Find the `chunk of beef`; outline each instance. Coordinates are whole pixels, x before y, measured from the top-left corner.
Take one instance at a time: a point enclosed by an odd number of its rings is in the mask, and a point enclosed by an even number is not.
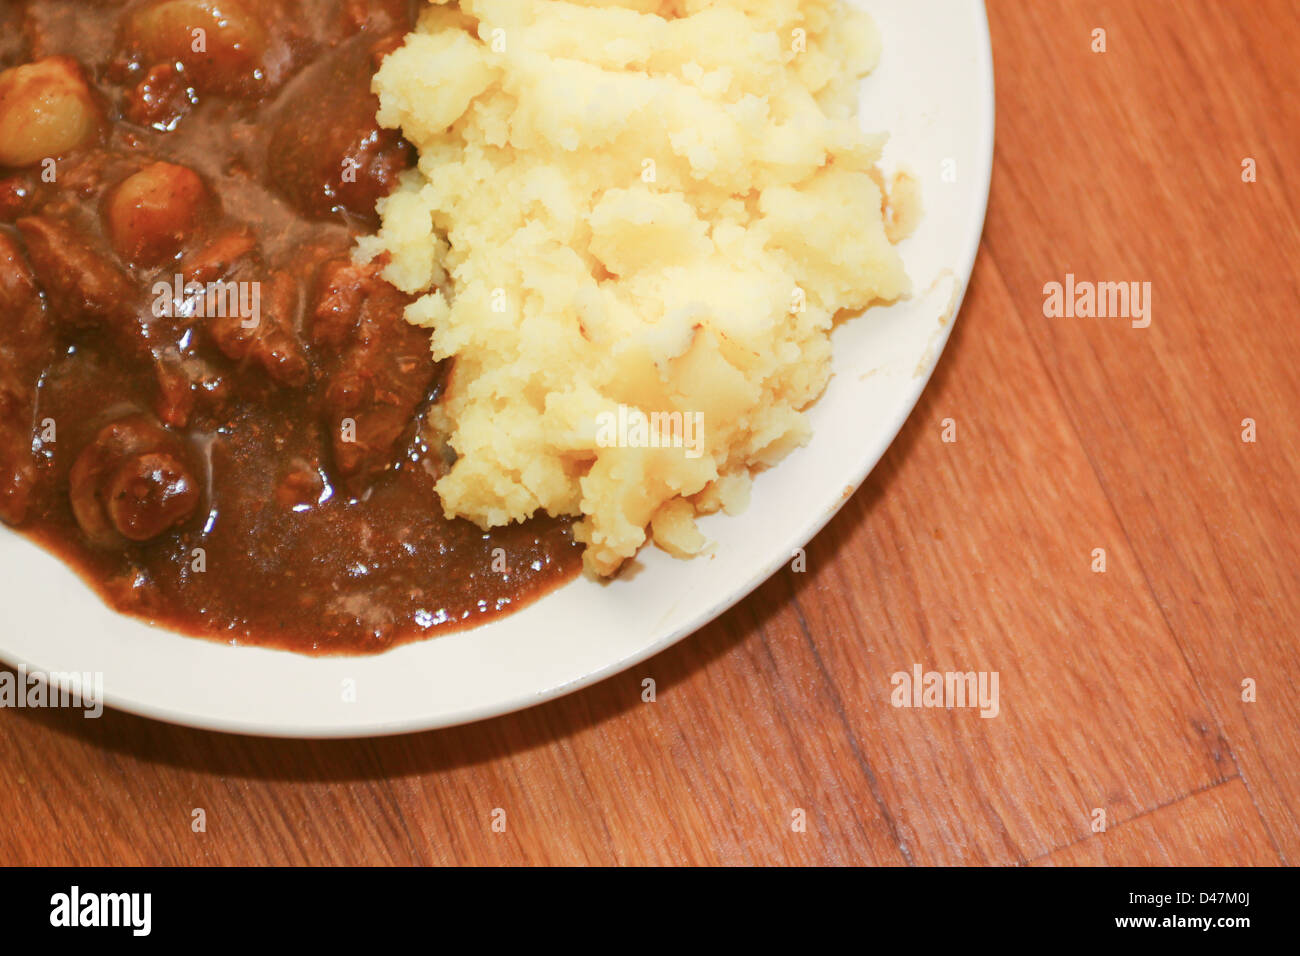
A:
[[[180,333],[173,322],[151,314],[142,304],[133,282],[103,251],[93,248],[69,225],[44,215],[21,218],[18,223],[38,280],[49,301],[51,313],[75,328],[97,328],[105,331],[121,353],[153,368],[160,388],[156,407],[159,417],[172,426],[184,425],[193,411],[195,383],[191,364],[185,361],[178,344]]]
[[[134,287],[128,276],[100,251],[93,248],[69,225],[46,216],[29,216],[18,220],[17,225],[26,242],[29,258],[54,313],[63,320],[85,327],[108,323],[116,327],[130,324]]]
[[[431,357],[427,334],[405,322],[402,314],[410,299],[381,278],[376,265],[358,265],[346,260],[328,263],[322,270],[312,322],[311,336],[325,380],[321,405],[326,427],[332,438],[334,463],[345,489],[358,495],[375,477],[392,467],[437,379],[438,367]]]
[[[415,25],[414,6],[410,0],[344,0],[341,6],[340,15],[344,29],[350,34],[363,30],[400,37],[409,32]]]
[[[307,216],[324,217],[343,211],[373,228],[378,226],[375,203],[394,189],[399,174],[412,164],[412,148],[397,132],[380,128],[375,117],[380,103],[369,87],[377,53],[390,49],[391,41],[377,41],[366,34],[346,43],[307,68],[286,87],[279,100],[271,127],[268,167],[273,185]],[[322,115],[331,117],[328,123],[319,122]]]
[[[291,387],[301,387],[311,379],[311,368],[296,329],[300,302],[297,279],[286,271],[270,271],[264,264],[253,239],[243,230],[232,230],[220,234],[183,267],[186,280],[206,287],[200,299],[190,305],[199,323],[224,355],[236,361],[256,364],[275,381]]]
[[[40,478],[39,462],[33,450],[35,388],[42,369],[53,356],[53,341],[36,282],[15,240],[5,232],[0,232],[0,519],[16,525],[25,520]]]
[[[194,108],[196,96],[188,84],[188,78],[174,64],[164,63],[149,67],[143,80],[127,91],[124,110],[127,120],[142,126],[148,126],[163,132],[169,132],[175,129],[181,120]]]

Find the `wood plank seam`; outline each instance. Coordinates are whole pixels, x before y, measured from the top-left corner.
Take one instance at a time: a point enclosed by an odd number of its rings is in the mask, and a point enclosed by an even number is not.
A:
[[[783,568],[782,573],[790,587],[790,601],[804,637],[820,673],[827,686],[827,692],[838,719],[846,733],[860,770],[863,774],[873,798],[888,828],[891,838],[908,866],[914,866],[915,862],[910,849],[902,838],[897,822],[881,794],[877,778],[865,757],[861,744],[851,726],[838,688],[831,676],[812,637],[797,596],[797,590],[788,577],[788,569]]]
[[[1170,808],[1229,784],[1239,779],[1245,784],[1245,778],[1238,773],[1225,779],[1195,789],[1119,822],[1108,828],[1106,832],[1114,832]],[[1053,855],[1104,836],[1100,833],[1093,833],[1081,839],[1061,845],[1025,861],[1022,865],[1031,865],[1048,858]],[[1252,797],[1252,804],[1263,825],[1263,817]],[[1272,839],[1270,833],[1270,841],[1276,850],[1276,843]]]
[[[1222,716],[1212,704],[1188,655],[1187,647],[1175,630],[1155,590],[1148,567],[1148,561],[1135,544],[1128,523],[1120,513],[1098,468],[1092,450],[1086,443],[1059,383],[1048,364],[1022,310],[1016,306],[1002,271],[998,258],[990,244],[984,244],[982,252],[989,257],[992,270],[1013,306],[1016,317],[1024,328],[1026,336],[1042,371],[1051,385],[1061,411],[1085,458],[1110,512],[1124,537],[1125,544],[1137,563],[1144,585],[1159,613],[1166,630],[1178,651],[1204,710],[1215,721],[1214,729],[1236,771],[1245,785],[1270,841],[1282,860],[1287,861],[1279,841],[1266,820],[1237,758],[1232,741],[1227,736]],[[1229,776],[1209,786],[1218,786],[1234,777]],[[1129,817],[1127,822],[1139,817]]]

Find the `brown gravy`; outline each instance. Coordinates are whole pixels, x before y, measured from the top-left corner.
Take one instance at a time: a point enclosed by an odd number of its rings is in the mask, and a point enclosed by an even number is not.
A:
[[[0,126],[24,131],[0,147],[0,517],[74,566],[114,608],[192,635],[313,653],[367,653],[509,612],[576,574],[581,558],[566,520],[543,519],[484,532],[469,522],[444,519],[433,485],[451,458],[421,427],[446,372],[429,358],[426,334],[401,320],[406,298],[348,255],[355,237],[375,227],[374,206],[413,159],[406,143],[375,125],[369,75],[412,24],[416,5],[405,0],[273,0],[269,2],[0,0],[0,106]],[[40,83],[67,99],[64,127],[11,126]],[[55,156],[23,155],[28,130],[62,148]],[[177,43],[181,39],[206,32],[201,55]],[[219,6],[225,20],[204,19]]]

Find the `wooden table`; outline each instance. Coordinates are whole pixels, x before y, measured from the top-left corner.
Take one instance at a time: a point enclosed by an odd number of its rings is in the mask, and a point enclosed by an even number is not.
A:
[[[185,730],[111,712],[97,722],[64,712],[0,710],[0,861],[7,863],[492,863],[1273,864],[1300,859],[1300,336],[1300,226],[1295,181],[1300,144],[1295,0],[991,0],[998,89],[997,159],[985,241],[953,339],[910,423],[866,484],[807,550],[807,572],[783,571],[720,621],[634,670],[545,707],[455,730],[373,741],[306,743],[256,740]],[[890,706],[890,674],[912,669],[998,671],[1001,714]],[[1081,280],[1151,282],[1152,321],[1044,317],[1044,285],[1070,273]],[[655,703],[641,701],[644,677],[658,683]],[[206,810],[207,832],[191,832],[194,809]],[[1107,52],[1091,52],[1096,28],[1106,30]],[[1245,159],[1254,159],[1258,181],[1243,182]],[[946,418],[956,422],[956,442],[943,441]],[[505,810],[505,832],[493,831],[494,810]]]

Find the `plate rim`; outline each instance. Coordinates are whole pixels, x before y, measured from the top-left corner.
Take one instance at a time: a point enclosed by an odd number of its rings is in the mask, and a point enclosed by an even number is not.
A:
[[[169,707],[119,695],[105,687],[103,706],[141,717],[200,730],[276,739],[358,739],[399,735],[461,726],[523,710],[567,695],[600,682],[653,657],[706,626],[748,597],[778,571],[796,549],[805,548],[829,523],[857,491],[895,441],[913,411],[943,355],[960,312],[982,241],[991,186],[996,128],[996,104],[993,53],[985,0],[969,0],[979,33],[974,44],[983,113],[980,129],[983,146],[975,151],[979,161],[974,192],[979,227],[966,236],[962,252],[951,268],[961,284],[954,293],[951,316],[936,333],[925,369],[909,380],[906,393],[893,420],[880,432],[888,438],[872,445],[852,471],[851,488],[830,506],[819,511],[742,584],[643,647],[574,678],[528,695],[466,708],[449,717],[419,715],[393,720],[365,721],[346,726],[292,725],[178,712]],[[0,658],[33,674],[44,673],[37,664],[0,647]]]

